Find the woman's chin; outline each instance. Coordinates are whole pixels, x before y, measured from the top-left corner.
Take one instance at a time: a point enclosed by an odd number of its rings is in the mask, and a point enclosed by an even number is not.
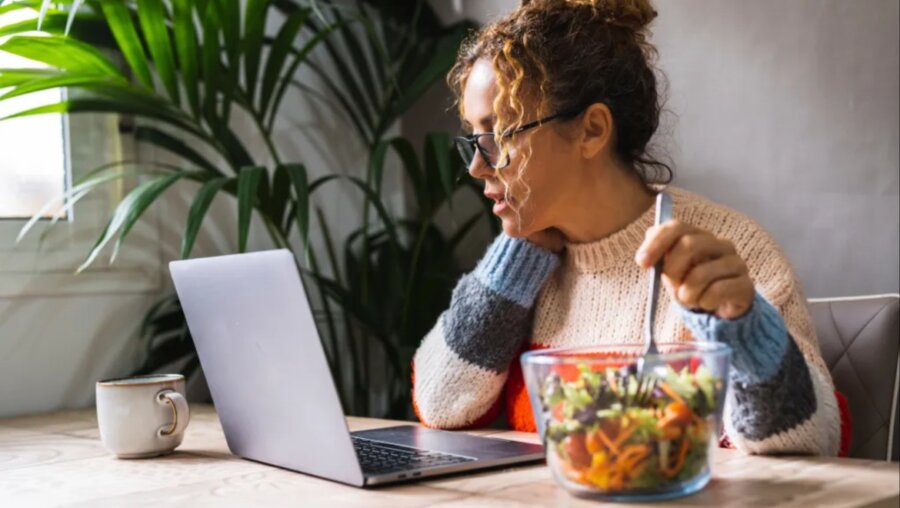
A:
[[[525,229],[520,228],[518,222],[514,217],[501,217],[501,225],[504,232],[507,236],[515,238],[526,238],[531,232]]]

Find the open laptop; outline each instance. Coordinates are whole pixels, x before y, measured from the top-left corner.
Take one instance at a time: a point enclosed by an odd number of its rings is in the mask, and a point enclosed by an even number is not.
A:
[[[230,451],[240,457],[361,487],[544,459],[542,446],[430,429],[409,425],[356,432],[349,432],[304,287],[292,253],[286,249],[171,262],[170,269]]]

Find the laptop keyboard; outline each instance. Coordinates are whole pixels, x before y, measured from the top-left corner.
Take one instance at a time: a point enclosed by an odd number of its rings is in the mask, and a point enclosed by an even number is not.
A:
[[[383,474],[414,469],[438,467],[467,462],[474,461],[474,458],[412,448],[351,436],[353,443],[363,471],[368,474]]]

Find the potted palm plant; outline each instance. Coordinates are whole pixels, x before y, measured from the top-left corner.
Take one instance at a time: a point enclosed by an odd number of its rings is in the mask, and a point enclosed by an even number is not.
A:
[[[131,230],[147,209],[177,182],[191,181],[195,190],[185,222],[180,254],[189,257],[213,199],[220,194],[236,200],[238,249],[245,251],[252,217],[258,217],[274,247],[293,249],[299,265],[314,284],[326,351],[346,409],[352,413],[406,416],[409,412],[409,363],[415,346],[448,302],[453,283],[462,271],[454,254],[462,239],[482,221],[497,229],[485,207],[460,221],[450,234],[437,227],[436,216],[458,192],[473,185],[456,177],[463,172],[446,133],[427,134],[421,154],[405,138],[388,135],[406,110],[448,72],[469,23],[444,26],[424,0],[354,2],[266,0],[164,0],[56,2],[22,0],[0,4],[0,14],[21,8],[41,12],[39,17],[0,27],[0,36],[10,36],[0,50],[43,63],[43,69],[0,69],[0,101],[46,89],[65,88],[70,92],[63,101],[16,113],[8,118],[47,113],[112,113],[134,118],[133,137],[174,157],[177,163],[112,161],[85,174],[68,189],[64,200],[69,207],[91,191],[129,175],[140,174],[141,182],[120,201],[79,269],[85,269],[111,248],[111,263]],[[354,173],[332,172],[312,179],[302,161],[285,161],[272,135],[286,93],[302,93],[327,101],[346,117],[367,150],[367,164]],[[176,364],[190,376],[200,367],[176,297],[168,294],[149,310],[141,329],[149,351],[141,372]],[[358,191],[362,204],[358,227],[344,239],[332,239],[329,217],[316,204],[316,193],[328,185],[348,185]],[[383,201],[383,178],[396,165],[408,181],[413,206],[398,216]],[[254,157],[245,134],[237,134],[231,122],[237,112],[252,121],[253,135],[268,152]],[[297,79],[299,68],[306,66],[322,79],[317,89]],[[369,391],[375,377],[387,403],[373,409],[374,394]],[[309,234],[313,220],[322,234],[316,239]],[[27,234],[40,217],[35,216],[22,229]]]

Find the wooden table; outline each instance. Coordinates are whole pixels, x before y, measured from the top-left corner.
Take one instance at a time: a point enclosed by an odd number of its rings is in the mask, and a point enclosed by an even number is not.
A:
[[[597,506],[601,503],[573,498],[556,485],[545,465],[533,465],[370,490],[363,490],[240,459],[230,454],[213,407],[194,404],[192,418],[182,447],[167,457],[142,460],[118,460],[106,452],[99,441],[94,410],[87,410],[0,420],[0,507],[80,506],[91,507],[187,506],[306,506],[424,507]],[[714,479],[703,492],[665,505],[706,506],[859,506],[900,507],[900,469],[897,464],[858,460],[807,458],[771,458],[744,456],[734,451],[720,450],[715,455]],[[398,422],[350,417],[350,428],[357,430],[393,425]],[[536,435],[498,430],[480,430],[472,433],[536,442]]]

